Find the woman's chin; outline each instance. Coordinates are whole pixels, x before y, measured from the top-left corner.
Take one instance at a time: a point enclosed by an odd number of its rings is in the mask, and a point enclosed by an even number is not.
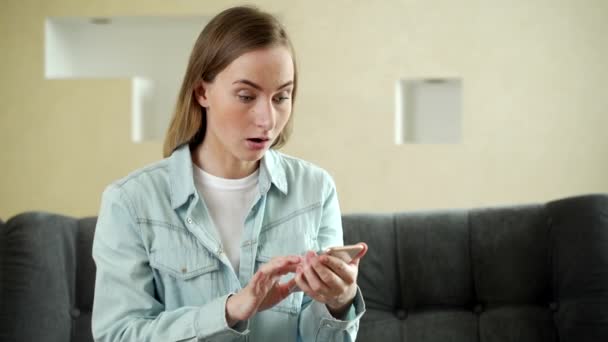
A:
[[[258,161],[262,159],[267,149],[263,149],[265,150],[248,150],[241,153],[240,152],[239,158],[240,160],[250,162],[254,162]]]

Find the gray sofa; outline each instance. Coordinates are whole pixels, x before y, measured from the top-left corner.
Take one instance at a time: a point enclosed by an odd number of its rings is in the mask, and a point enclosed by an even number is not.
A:
[[[546,203],[461,210],[442,210],[385,214],[356,214],[343,216],[345,243],[366,241],[371,249],[361,265],[359,282],[365,297],[368,310],[361,323],[358,341],[406,341],[410,342],[449,341],[577,341],[608,341],[608,194],[599,194],[567,198]],[[0,341],[46,341],[50,342],[91,341],[90,325],[95,269],[91,256],[91,247],[95,223],[95,217],[79,219],[48,213],[32,212],[16,216],[0,224]]]

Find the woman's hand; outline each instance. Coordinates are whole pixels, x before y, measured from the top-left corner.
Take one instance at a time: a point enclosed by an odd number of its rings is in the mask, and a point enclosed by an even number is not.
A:
[[[337,318],[341,318],[346,312],[352,303],[356,294],[357,288],[356,280],[357,280],[359,261],[364,256],[368,249],[366,243],[360,243],[365,247],[353,260],[348,263],[336,257],[329,255],[318,255],[314,252],[310,251],[306,254],[305,260],[302,265],[297,267],[295,281],[298,287],[310,297],[320,302],[325,304],[332,315]]]
[[[288,256],[284,257],[276,257],[260,267],[246,287],[237,293],[229,297],[226,304],[226,318],[230,327],[238,322],[249,319],[257,312],[265,310],[274,306],[288,296],[295,284],[295,278],[286,283],[280,284],[279,281],[280,277],[286,274],[295,272],[297,265],[301,263],[302,259],[300,256]]]

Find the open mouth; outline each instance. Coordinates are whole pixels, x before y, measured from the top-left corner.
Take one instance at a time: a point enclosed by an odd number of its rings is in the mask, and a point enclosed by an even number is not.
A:
[[[247,139],[247,140],[257,143],[261,143],[265,142],[269,140],[268,138],[251,138]]]

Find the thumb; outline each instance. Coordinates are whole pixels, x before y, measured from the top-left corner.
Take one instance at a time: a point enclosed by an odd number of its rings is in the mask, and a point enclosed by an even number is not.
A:
[[[293,278],[288,281],[285,285],[289,287],[291,293],[292,290],[293,292],[293,290],[296,286],[296,281],[294,276]]]
[[[367,253],[368,249],[367,243],[361,242],[358,244],[363,246],[363,249],[351,260],[350,264],[353,265],[358,266],[361,258]]]
[[[290,295],[292,291],[295,287],[296,285],[295,278],[290,279],[287,283],[278,284],[278,283],[275,285],[281,299],[283,299]]]

